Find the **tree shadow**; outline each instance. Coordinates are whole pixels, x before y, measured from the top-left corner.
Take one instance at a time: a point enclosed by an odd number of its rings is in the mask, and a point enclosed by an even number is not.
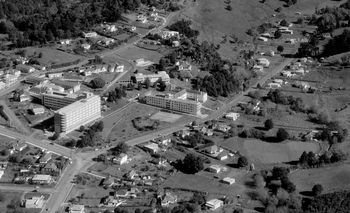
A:
[[[264,212],[265,210],[265,208],[263,207],[255,207],[254,210],[258,212]]]
[[[272,143],[279,143],[283,141],[274,136],[267,136],[261,139],[262,140],[265,142]]]
[[[258,130],[265,131],[269,130],[264,127],[260,126],[257,126],[253,128]]]
[[[239,167],[237,163],[230,163],[226,164],[226,165],[232,168],[234,168],[238,169]]]
[[[254,182],[255,181],[248,180],[250,181],[246,181],[244,182],[245,186],[249,187],[247,188],[252,188],[252,189],[256,188],[256,186]]]
[[[300,191],[302,192],[298,193],[304,196],[313,197],[314,195],[312,191]]]

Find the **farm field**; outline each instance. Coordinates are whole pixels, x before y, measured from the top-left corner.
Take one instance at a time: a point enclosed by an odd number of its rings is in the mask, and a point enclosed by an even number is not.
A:
[[[321,184],[323,186],[325,193],[334,191],[338,191],[350,189],[350,172],[349,161],[345,162],[346,163],[332,165],[320,168],[310,169],[298,170],[291,173],[290,178],[291,176],[291,181],[295,183],[298,191],[311,191],[313,185],[317,184]]]

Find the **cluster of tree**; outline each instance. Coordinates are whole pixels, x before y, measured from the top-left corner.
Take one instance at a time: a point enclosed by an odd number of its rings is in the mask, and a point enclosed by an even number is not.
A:
[[[330,40],[328,42],[324,47],[322,54],[324,56],[329,56],[346,52],[350,51],[350,30],[344,30],[342,34],[339,35],[334,37]]]
[[[183,160],[177,160],[175,164],[175,167],[185,173],[190,174],[194,174],[204,169],[204,159],[191,153],[189,154],[187,154]]]
[[[332,121],[328,122],[319,135],[316,135],[317,138],[324,141],[328,141],[331,145],[334,144],[343,142],[348,135],[348,129],[344,127],[337,121]]]
[[[114,22],[121,19],[121,13],[127,10],[134,10],[139,7],[141,1],[135,0],[110,0],[102,1],[84,0],[83,3],[80,1],[68,3],[60,0],[29,0],[25,2],[18,0],[12,1],[4,1],[0,2],[0,19],[6,18],[6,21],[1,22],[1,33],[8,33],[10,38],[14,43],[16,47],[21,47],[49,42],[57,39],[74,37],[79,35],[83,30],[87,30],[96,24],[106,22]]]
[[[103,121],[100,121],[95,123],[86,130],[85,129],[85,133],[78,141],[76,145],[79,147],[83,148],[84,147],[91,146],[91,147],[96,145],[96,142],[100,140],[100,135],[99,133],[103,131],[104,127]]]
[[[243,138],[254,138],[262,140],[265,140],[269,138],[265,136],[265,132],[261,130],[259,130],[255,128],[249,128],[251,129],[246,129],[239,133],[239,136]],[[290,137],[288,131],[283,128],[279,128],[277,132],[276,131],[276,135],[273,139],[277,142],[281,142],[289,138]],[[269,121],[267,125],[271,125],[269,123]]]
[[[117,87],[113,90],[108,93],[108,96],[107,101],[110,102],[116,102],[117,100],[123,98],[121,97],[126,97],[127,93],[126,95],[126,89],[123,85],[123,87]]]
[[[348,191],[338,191],[340,192],[336,192],[320,195],[312,199],[304,199],[303,209],[305,212],[314,213],[327,213],[332,212],[345,213],[350,212],[350,192]]]
[[[132,122],[133,126],[139,131],[144,131],[157,129],[160,123],[159,120],[148,120],[148,118],[141,117],[137,117],[132,120]]]
[[[99,88],[103,88],[104,87],[106,83],[105,82],[102,78],[98,77],[96,79],[95,77],[92,81],[91,79],[90,86],[90,87],[95,89]]]
[[[304,151],[300,157],[298,162],[300,166],[304,167],[305,168],[310,168],[319,167],[326,164],[335,163],[346,159],[346,155],[340,152],[335,152],[329,153],[331,152],[326,152],[319,156],[317,156],[312,152],[311,151],[307,153],[307,152]]]
[[[349,20],[350,14],[349,16],[349,11],[350,10],[345,7],[326,7],[316,11],[316,14],[320,16],[319,17],[313,16],[311,20],[310,21],[311,24],[316,24],[318,32],[331,32],[335,29],[342,27],[347,27],[347,25],[342,24],[342,21],[346,21]]]
[[[283,0],[286,4],[286,6],[291,6],[297,3],[297,0]]]
[[[168,29],[173,31],[177,31],[181,34],[187,37],[188,38],[194,38],[198,36],[199,35],[199,31],[195,30],[194,31],[191,27],[192,22],[189,20],[182,19],[174,23],[169,26],[168,25]]]
[[[127,153],[128,149],[129,151],[129,146],[124,143],[125,142],[121,142],[119,143],[114,147],[110,149],[110,150],[112,154],[112,155],[117,156],[121,154],[122,153]]]

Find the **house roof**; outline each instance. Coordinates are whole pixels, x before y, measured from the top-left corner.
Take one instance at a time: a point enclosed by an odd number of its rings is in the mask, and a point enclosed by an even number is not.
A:
[[[50,162],[48,163],[42,168],[54,170],[55,171],[59,171],[59,170],[56,164],[54,163],[56,162]]]
[[[188,78],[189,79],[193,78],[193,76],[189,70],[183,70],[179,71],[179,73],[180,77],[184,78]]]

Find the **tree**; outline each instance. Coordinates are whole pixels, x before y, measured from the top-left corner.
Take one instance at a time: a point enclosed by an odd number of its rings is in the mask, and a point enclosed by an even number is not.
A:
[[[267,119],[264,124],[265,129],[268,130],[272,129],[274,126],[273,120],[271,119]]]
[[[6,200],[6,196],[2,193],[0,193],[0,202],[4,202]]]
[[[204,169],[204,164],[203,159],[191,153],[186,155],[182,162],[182,167],[184,171],[185,172],[189,174],[194,174]]]
[[[255,187],[258,188],[264,188],[266,184],[264,177],[260,174],[255,174],[253,177]]]
[[[92,79],[94,80],[91,80],[90,85],[91,87],[96,89],[97,88],[103,88],[105,85],[105,81],[101,78],[97,77],[99,78]]]
[[[232,7],[233,6],[229,5],[225,8],[229,11],[232,11]]]
[[[113,152],[111,153],[116,156],[122,153],[127,153],[128,149],[129,151],[129,146],[124,143],[125,142],[121,142],[119,143],[113,148],[109,150]]]
[[[166,66],[166,60],[163,58],[161,58],[159,62],[158,70],[163,71],[165,70]]]
[[[248,164],[248,159],[244,156],[240,156],[237,161],[237,166],[241,168],[244,167],[246,167]]]
[[[321,184],[315,184],[312,189],[312,193],[314,196],[318,196],[322,193],[323,189],[323,188]]]
[[[282,35],[282,33],[278,30],[276,30],[274,34],[274,38],[277,39],[279,39]]]
[[[151,83],[150,79],[147,77],[145,80],[144,85],[145,83],[145,88],[148,89],[150,87]]]
[[[284,18],[280,23],[281,27],[282,26],[288,27],[289,25],[289,24]]]
[[[276,137],[279,141],[283,141],[289,138],[289,133],[283,128],[279,128],[276,134]]]
[[[159,80],[159,90],[161,91],[165,91],[165,90],[167,86],[165,82],[161,80],[160,82]]]
[[[281,53],[284,51],[284,47],[281,45],[280,44],[277,48],[277,50],[280,54]]]

